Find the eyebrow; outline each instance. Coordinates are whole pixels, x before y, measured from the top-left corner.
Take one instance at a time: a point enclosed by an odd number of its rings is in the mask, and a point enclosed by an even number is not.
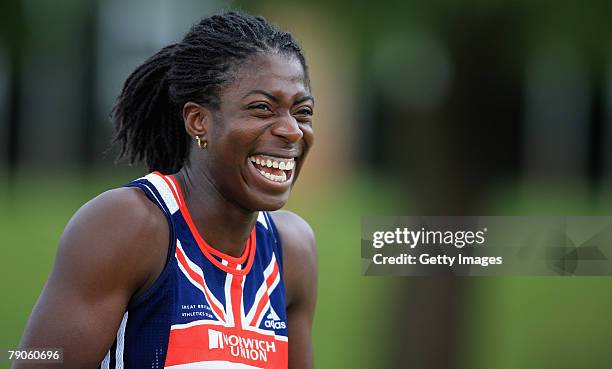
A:
[[[261,94],[267,97],[276,103],[278,103],[278,98],[271,94],[263,90],[252,90],[243,96],[243,99],[249,96],[257,94]],[[297,99],[294,103],[294,105],[297,104],[301,103],[305,101],[310,100],[314,103],[314,98],[308,94]]]
[[[299,104],[305,101],[309,100],[313,102],[314,104],[314,99],[313,97],[309,95],[304,95],[306,96],[301,97],[294,102],[294,104]]]

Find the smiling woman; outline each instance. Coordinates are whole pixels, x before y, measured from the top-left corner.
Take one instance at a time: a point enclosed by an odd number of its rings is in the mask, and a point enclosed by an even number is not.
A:
[[[21,342],[21,348],[44,347],[63,348],[64,368],[100,367],[105,368],[312,368],[311,329],[316,297],[317,264],[314,236],[308,224],[295,214],[279,210],[286,202],[313,141],[312,119],[314,104],[310,89],[307,67],[300,47],[289,33],[279,31],[262,18],[232,12],[207,18],[193,26],[181,42],[166,47],[137,68],[126,81],[114,111],[116,138],[122,149],[121,155],[148,164],[150,173],[124,187],[105,192],[82,207],[71,220],[62,236],[53,271],[32,313]],[[27,364],[16,362],[14,367],[25,368]]]

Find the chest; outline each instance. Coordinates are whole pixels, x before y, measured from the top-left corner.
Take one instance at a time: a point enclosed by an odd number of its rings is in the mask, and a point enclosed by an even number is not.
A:
[[[239,363],[262,368],[286,368],[288,346],[285,290],[278,257],[268,239],[258,233],[257,243],[252,263],[245,260],[243,264],[237,266],[238,271],[234,273],[220,268],[186,237],[178,238],[175,256],[174,306],[171,318],[171,327],[167,353],[166,366],[206,361],[215,361]],[[226,260],[212,256],[224,266],[237,267]]]

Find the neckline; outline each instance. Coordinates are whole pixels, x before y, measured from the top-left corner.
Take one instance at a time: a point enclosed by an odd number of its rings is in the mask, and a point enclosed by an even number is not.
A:
[[[197,229],[185,202],[181,187],[176,179],[173,175],[164,175],[158,172],[154,173],[161,176],[168,185],[178,205],[179,209],[189,228],[191,233],[200,249],[207,259],[220,269],[228,273],[236,275],[244,275],[248,273],[253,265],[256,248],[256,224],[252,229],[243,252],[238,258],[224,253],[216,249],[206,242]],[[242,270],[242,264],[246,261],[246,266]],[[220,257],[221,261],[214,257]]]

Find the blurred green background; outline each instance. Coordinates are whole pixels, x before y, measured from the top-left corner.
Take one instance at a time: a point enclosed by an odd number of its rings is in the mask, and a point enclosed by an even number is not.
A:
[[[316,368],[469,368],[480,369],[547,368],[612,368],[612,281],[609,277],[399,278],[361,277],[360,218],[364,215],[609,215],[612,208],[612,30],[610,1],[556,2],[500,1],[405,1],[350,2],[341,0],[231,2],[183,0],[63,1],[6,0],[0,3],[0,239],[2,254],[0,349],[16,347],[26,320],[52,266],[57,242],[67,221],[82,204],[99,193],[146,173],[143,167],[112,163],[116,151],[108,146],[112,130],[108,115],[122,83],[131,70],[164,45],[178,40],[194,21],[224,9],[240,9],[263,15],[300,39],[309,62],[316,105],[315,121],[316,143],[287,207],[305,217],[316,231],[319,248],[319,294],[314,330]]]

